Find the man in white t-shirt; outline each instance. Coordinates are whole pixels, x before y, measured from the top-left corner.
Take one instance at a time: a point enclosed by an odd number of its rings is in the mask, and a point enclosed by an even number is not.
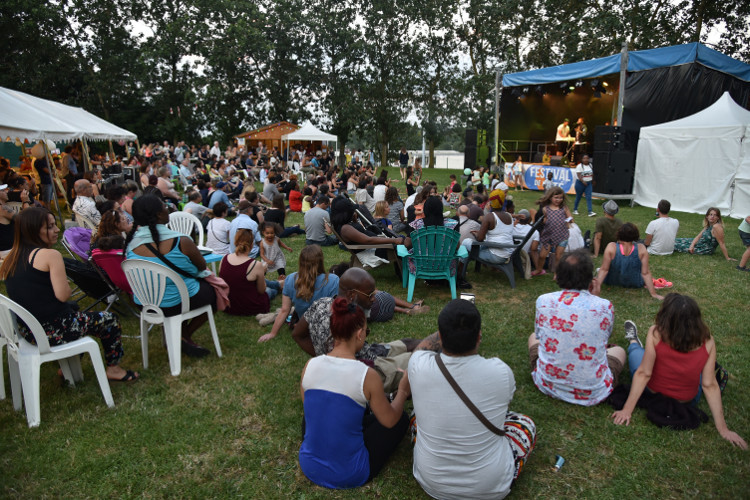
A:
[[[674,252],[675,240],[679,227],[679,221],[668,216],[671,206],[670,202],[666,200],[661,200],[657,206],[657,212],[658,218],[650,222],[646,229],[646,236],[644,243],[650,255],[670,255]]]
[[[413,457],[413,475],[427,494],[435,498],[468,499],[502,498],[508,495],[513,481],[517,478],[526,459],[535,445],[535,423],[528,417],[508,410],[515,390],[515,378],[509,366],[498,358],[485,358],[477,354],[481,339],[481,317],[473,303],[458,298],[447,304],[438,317],[439,334],[443,353],[415,349],[408,363],[408,377],[411,385],[417,431]],[[453,388],[439,366],[440,361],[468,399],[496,430],[491,430],[482,423]],[[504,435],[496,434],[499,429]]]

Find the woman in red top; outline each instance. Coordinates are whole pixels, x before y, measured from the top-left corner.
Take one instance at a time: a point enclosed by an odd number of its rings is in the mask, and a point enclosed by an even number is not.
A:
[[[299,191],[298,186],[296,181],[291,181],[294,185],[290,188],[289,195],[289,207],[290,211],[297,212],[301,212],[302,208],[303,194]]]
[[[632,384],[628,398],[622,409],[611,414],[615,424],[629,424],[632,412],[644,392],[658,393],[691,405],[702,387],[717,429],[722,437],[742,449],[747,449],[747,444],[739,435],[728,429],[723,413],[720,389],[715,376],[716,351],[715,342],[708,328],[702,320],[700,310],[696,302],[690,297],[670,292],[665,298],[652,326],[649,330],[645,349],[638,338],[636,326],[632,321],[625,321],[626,338],[630,343],[628,354],[632,378]]]

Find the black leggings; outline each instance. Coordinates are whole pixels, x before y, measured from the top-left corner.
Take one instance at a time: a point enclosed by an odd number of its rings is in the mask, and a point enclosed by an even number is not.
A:
[[[380,471],[393,453],[403,438],[408,428],[409,422],[407,414],[403,412],[398,422],[391,428],[387,428],[380,424],[373,413],[367,413],[363,419],[363,424],[364,442],[369,454],[370,471],[368,482],[372,480]]]

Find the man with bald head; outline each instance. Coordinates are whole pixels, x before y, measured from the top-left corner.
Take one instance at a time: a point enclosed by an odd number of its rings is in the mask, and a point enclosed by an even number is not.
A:
[[[97,225],[101,222],[101,215],[97,209],[96,204],[93,198],[93,187],[89,181],[85,179],[80,179],[75,182],[74,187],[76,198],[71,209],[75,214],[79,214],[89,219]]]
[[[408,363],[412,351],[416,349],[430,349],[435,350],[439,348],[439,342],[436,335],[432,335],[421,342],[414,339],[403,339],[383,344],[366,342],[361,350],[357,353],[356,358],[374,368],[382,378],[386,392],[392,392],[396,390]],[[292,333],[293,338],[303,350],[312,356],[328,354],[333,347],[333,340],[330,329],[331,306],[335,297],[324,297],[314,302],[299,320]],[[338,296],[344,297],[360,306],[368,318],[376,291],[375,279],[362,268],[350,268],[340,276]]]
[[[479,230],[481,226],[476,220],[470,219],[470,210],[468,205],[460,205],[457,210],[457,213],[459,222],[458,229],[460,233],[460,237],[459,244],[463,242],[466,239],[476,240],[473,233]]]

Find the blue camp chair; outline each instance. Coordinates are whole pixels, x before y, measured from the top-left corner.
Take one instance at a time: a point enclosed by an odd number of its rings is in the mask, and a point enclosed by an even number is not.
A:
[[[412,232],[410,236],[412,241],[412,251],[407,250],[403,245],[398,245],[396,254],[403,259],[402,266],[402,273],[403,287],[408,287],[407,301],[412,301],[415,283],[417,278],[432,279],[447,279],[450,284],[452,299],[456,299],[456,280],[458,259],[468,257],[468,253],[465,248],[459,246],[460,233],[450,228],[439,226],[427,226]]]

